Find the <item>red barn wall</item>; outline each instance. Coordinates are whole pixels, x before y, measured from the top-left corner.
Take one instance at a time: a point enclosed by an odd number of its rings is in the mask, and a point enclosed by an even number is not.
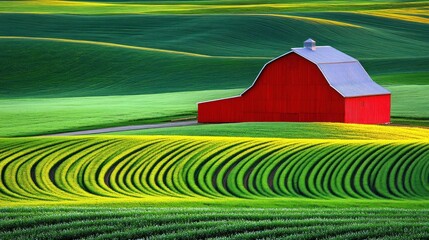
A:
[[[198,122],[206,123],[227,122],[239,122],[243,121],[243,113],[242,108],[243,108],[242,104],[241,97],[235,97],[222,100],[217,100],[198,104]]]
[[[369,124],[390,123],[390,109],[391,95],[377,95],[375,96],[367,96],[347,98],[345,100],[345,123],[365,123]]]
[[[294,53],[291,53],[268,64],[262,71],[254,85],[240,97],[236,97],[227,99],[201,103],[198,106],[198,122],[262,122],[266,121],[323,122],[345,122],[344,98],[330,86],[316,65]]]

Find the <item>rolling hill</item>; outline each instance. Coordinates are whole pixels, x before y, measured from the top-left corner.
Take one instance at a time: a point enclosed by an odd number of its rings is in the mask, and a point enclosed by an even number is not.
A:
[[[318,45],[330,45],[360,60],[373,79],[391,91],[393,123],[429,126],[429,63],[427,34],[429,30],[429,1],[363,0],[356,1],[240,0],[125,0],[29,1],[0,1],[0,137],[0,203],[0,239],[187,239],[191,238],[242,239],[267,238],[303,239],[369,239],[428,239],[429,155],[428,129],[327,123],[252,123],[209,125],[117,133],[113,136],[59,137],[28,137],[34,135],[103,127],[196,118],[196,102],[239,94],[252,83],[264,63],[302,44],[309,37],[314,38]],[[153,136],[120,136],[125,134],[157,135]]]
[[[314,11],[300,11],[257,13],[226,12],[215,14],[190,13],[186,14],[127,14],[111,15],[87,13],[68,15],[52,12],[48,14],[35,14],[30,11],[17,14],[2,7],[0,17],[0,67],[2,87],[0,91],[0,110],[3,117],[0,121],[0,136],[19,136],[127,124],[135,124],[150,121],[163,121],[181,116],[196,116],[196,102],[211,99],[203,96],[210,91],[218,91],[208,95],[216,98],[234,95],[249,86],[265,62],[287,51],[291,47],[300,46],[303,40],[310,36],[316,39],[320,45],[331,45],[359,59],[374,78],[393,92],[392,114],[396,121],[427,125],[426,120],[429,116],[426,104],[428,69],[428,58],[425,53],[428,46],[425,36],[428,27],[425,23],[351,11],[336,12]],[[193,95],[186,103],[187,107],[173,112],[167,102],[151,104],[157,113],[142,105],[141,110],[128,106],[138,98],[143,102],[148,94],[178,93],[180,97],[180,93]],[[83,106],[90,109],[100,108],[99,102],[108,102],[106,110],[83,112],[72,106]],[[115,103],[119,97],[123,97],[121,105]],[[48,119],[55,119],[54,124],[46,124]],[[32,122],[33,128],[22,128]],[[399,10],[407,7],[398,3]],[[79,119],[92,119],[86,123]],[[31,2],[22,2],[20,7]],[[217,90],[229,89],[221,93]],[[9,108],[14,105],[21,108]],[[408,33],[413,28],[413,34]]]

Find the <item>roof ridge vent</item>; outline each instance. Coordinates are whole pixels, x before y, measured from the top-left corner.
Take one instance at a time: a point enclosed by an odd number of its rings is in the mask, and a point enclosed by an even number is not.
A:
[[[316,41],[314,41],[314,40],[310,38],[305,41],[304,42],[304,48],[314,51],[316,50]]]

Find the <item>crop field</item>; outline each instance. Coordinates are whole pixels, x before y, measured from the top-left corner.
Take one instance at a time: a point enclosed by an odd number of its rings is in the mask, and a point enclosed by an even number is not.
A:
[[[364,0],[354,1],[321,0],[311,1],[285,0],[179,0],[175,1],[147,0],[61,0],[47,1],[28,0],[24,1],[0,1],[0,239],[250,239],[429,239],[429,54],[429,1]],[[238,95],[251,84],[266,62],[302,44],[310,36],[320,45],[329,45],[358,59],[374,80],[392,93],[392,126],[361,125],[332,123],[252,123],[201,125],[175,128],[120,132],[107,135],[68,137],[39,137],[45,134],[109,127],[194,119],[197,115],[197,102]]]
[[[214,237],[224,239],[247,239],[284,237],[288,239],[335,238],[355,238],[424,239],[428,237],[428,213],[429,141],[425,140],[306,140],[210,137],[122,137],[59,137],[3,139],[0,143],[0,207],[0,232],[3,239],[19,239],[38,238],[47,239],[86,238],[90,239],[123,238],[179,239]]]
[[[341,139],[368,140],[373,139],[384,140],[429,139],[429,129],[424,128],[387,126],[352,124],[330,123],[310,123],[288,122],[272,122],[268,123],[258,122],[250,123],[208,124],[201,124],[193,126],[173,127],[169,128],[149,129],[107,133],[104,135],[164,135],[199,136],[218,136],[241,137],[262,137],[281,138],[304,139]]]
[[[158,137],[103,137],[39,138],[5,139],[1,141],[0,171],[3,177],[0,183],[1,194],[0,200],[8,202],[25,201],[82,200],[100,197],[107,198],[142,197],[146,196],[199,197],[217,198],[224,197],[250,198],[269,197],[299,197],[327,199],[333,198],[382,199],[427,199],[429,194],[427,182],[429,175],[429,149],[428,140],[301,140],[205,137]]]
[[[429,90],[429,59],[426,53],[429,46],[426,35],[428,31],[427,12],[429,5],[426,1],[353,1],[353,3],[340,1],[279,1],[233,0],[227,1],[106,1],[2,1],[0,5],[0,70],[1,74],[0,103],[0,136],[25,136],[110,126],[138,124],[151,121],[158,122],[196,115],[196,102],[237,95],[252,83],[264,63],[288,51],[292,47],[300,47],[304,39],[311,37],[317,40],[317,45],[330,45],[360,60],[373,78],[392,92],[392,114],[394,123],[429,126],[429,111],[427,107],[427,97]],[[168,104],[177,102],[182,105],[177,108]]]
[[[360,209],[348,208],[339,210],[329,209],[256,209],[236,208],[220,209],[203,207],[199,208],[98,208],[90,207],[44,208],[0,209],[0,232],[3,239],[22,239],[22,233],[26,234],[27,238],[37,239],[67,239],[74,238],[97,239],[135,239],[139,238],[160,239],[202,239],[206,238],[227,239],[262,239],[280,237],[286,239],[323,239],[327,238],[352,239],[384,238],[389,239],[424,239],[429,237],[429,227],[427,221],[428,210],[372,209]]]

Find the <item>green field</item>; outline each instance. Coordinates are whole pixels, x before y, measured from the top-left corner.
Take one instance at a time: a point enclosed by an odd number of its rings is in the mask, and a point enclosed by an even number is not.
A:
[[[0,1],[0,138],[0,197],[0,239],[67,239],[74,238],[97,239],[195,239],[208,238],[231,239],[279,238],[292,239],[429,239],[429,129],[429,63],[427,34],[429,30],[429,1],[380,1],[214,0],[181,0],[173,1],[147,0],[29,1]],[[420,127],[381,126],[329,123],[247,123],[207,125],[123,132],[106,135],[82,137],[29,137],[43,134],[196,118],[197,102],[237,95],[249,86],[267,61],[301,45],[310,36],[320,45],[330,45],[358,59],[374,80],[392,92],[392,123],[396,125],[412,125]]]
[[[61,207],[63,208],[39,208],[1,209],[0,231],[5,239],[27,239],[22,237],[23,232],[30,238],[57,239],[77,238],[96,239],[134,239],[138,238],[161,239],[199,239],[216,237],[218,239],[260,239],[281,237],[287,239],[321,239],[331,237],[341,239],[387,238],[392,239],[423,239],[428,238],[427,210],[369,209],[364,209],[349,208],[340,210],[326,209],[260,209],[236,208],[220,209],[203,207],[198,208],[97,208]],[[40,217],[41,212],[44,216]]]
[[[428,140],[303,140],[197,137],[82,137],[5,139],[1,141],[0,170],[5,177],[0,182],[1,193],[0,200],[4,202],[70,200],[83,201],[93,198],[139,198],[147,196],[194,197],[218,198],[223,197],[252,198],[271,197],[300,197],[328,199],[334,198],[381,199],[427,199],[429,192],[427,181],[429,174],[428,161],[429,147]]]
[[[21,136],[99,127],[136,124],[149,121],[164,121],[177,118],[177,116],[196,116],[196,102],[235,95],[250,85],[265,62],[302,44],[309,36],[317,40],[318,45],[330,45],[359,59],[374,79],[392,91],[392,122],[428,126],[429,108],[427,108],[427,96],[429,91],[429,59],[426,53],[428,46],[427,2],[361,1],[350,4],[341,1],[318,1],[307,5],[296,1],[270,1],[263,4],[257,1],[182,1],[165,3],[159,1],[122,2],[58,2],[4,1],[0,7],[0,72],[2,73],[0,90],[0,136]],[[168,95],[165,102],[157,101],[148,106],[142,104],[138,110],[135,101],[150,102],[145,98],[152,94],[178,93],[178,96]],[[180,98],[180,92],[190,97],[180,100],[186,107],[169,107],[170,99]],[[80,110],[100,108],[96,112]],[[207,91],[221,90],[225,92],[214,92],[209,95]],[[100,102],[110,107],[102,109]]]
[[[422,139],[429,139],[429,129],[409,127],[386,126],[350,124],[332,123],[299,123],[285,122],[265,123],[260,122],[256,123],[240,123],[218,124],[201,124],[194,126],[189,126],[165,128],[128,131],[107,133],[103,135],[168,135],[191,136],[217,136],[240,137],[258,137],[304,139],[332,139],[387,140]]]
[[[231,239],[244,239],[286,237],[291,239],[336,237],[341,238],[366,238],[375,237],[409,239],[423,239],[428,237],[428,170],[429,142],[424,140],[302,140],[247,138],[185,137],[135,137],[58,137],[7,139],[1,140],[0,169],[3,177],[0,182],[0,232],[5,239],[52,238],[87,238],[94,239],[117,238],[142,238],[147,237],[165,239],[213,237]]]
[[[233,90],[215,90],[165,93],[138,95],[116,96],[104,96],[57,98],[23,98],[17,99],[11,98],[0,100],[2,115],[0,119],[0,136],[21,136],[69,131],[113,126],[130,125],[174,120],[192,117],[195,118],[195,102],[204,99],[208,100],[230,94],[235,94],[241,91],[232,89]]]

